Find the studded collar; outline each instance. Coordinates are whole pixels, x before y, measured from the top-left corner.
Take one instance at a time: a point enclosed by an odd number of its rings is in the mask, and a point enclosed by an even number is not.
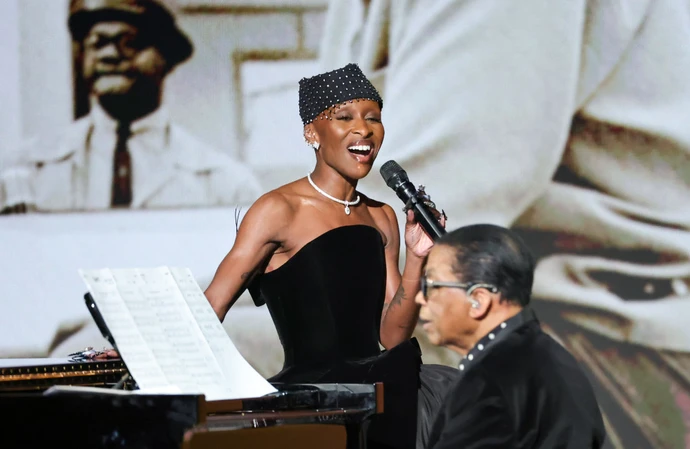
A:
[[[467,354],[461,361],[458,367],[461,371],[465,371],[472,366],[476,365],[498,342],[502,340],[515,330],[528,322],[538,320],[534,311],[527,307],[514,316],[503,322],[486,335],[480,339],[477,343]]]

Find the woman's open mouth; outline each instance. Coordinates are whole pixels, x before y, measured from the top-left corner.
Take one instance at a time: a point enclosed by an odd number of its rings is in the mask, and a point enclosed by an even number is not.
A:
[[[370,154],[372,149],[371,146],[367,145],[358,145],[354,146],[348,147],[348,150],[352,153],[366,156]]]
[[[371,161],[373,157],[373,144],[369,142],[354,142],[352,145],[348,146],[348,150],[352,157],[356,159],[359,163],[366,163]]]

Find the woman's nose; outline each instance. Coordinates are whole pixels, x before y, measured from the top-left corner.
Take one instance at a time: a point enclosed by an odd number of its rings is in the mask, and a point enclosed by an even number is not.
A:
[[[366,138],[366,137],[370,137],[373,132],[370,127],[368,122],[364,119],[356,119],[355,125],[354,128],[354,132],[355,132]]]

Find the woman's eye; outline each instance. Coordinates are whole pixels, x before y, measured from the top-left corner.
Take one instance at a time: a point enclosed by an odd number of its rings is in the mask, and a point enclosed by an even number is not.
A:
[[[350,120],[352,117],[348,115],[344,115],[342,116],[337,116],[336,119],[339,120]]]

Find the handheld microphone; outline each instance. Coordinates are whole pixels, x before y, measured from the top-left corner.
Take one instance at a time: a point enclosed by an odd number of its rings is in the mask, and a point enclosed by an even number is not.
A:
[[[430,209],[418,195],[418,191],[410,181],[406,172],[396,161],[390,160],[382,165],[380,169],[381,175],[388,186],[395,191],[397,195],[406,205],[406,209],[413,209],[416,219],[431,238],[435,240],[444,235],[446,231]]]

